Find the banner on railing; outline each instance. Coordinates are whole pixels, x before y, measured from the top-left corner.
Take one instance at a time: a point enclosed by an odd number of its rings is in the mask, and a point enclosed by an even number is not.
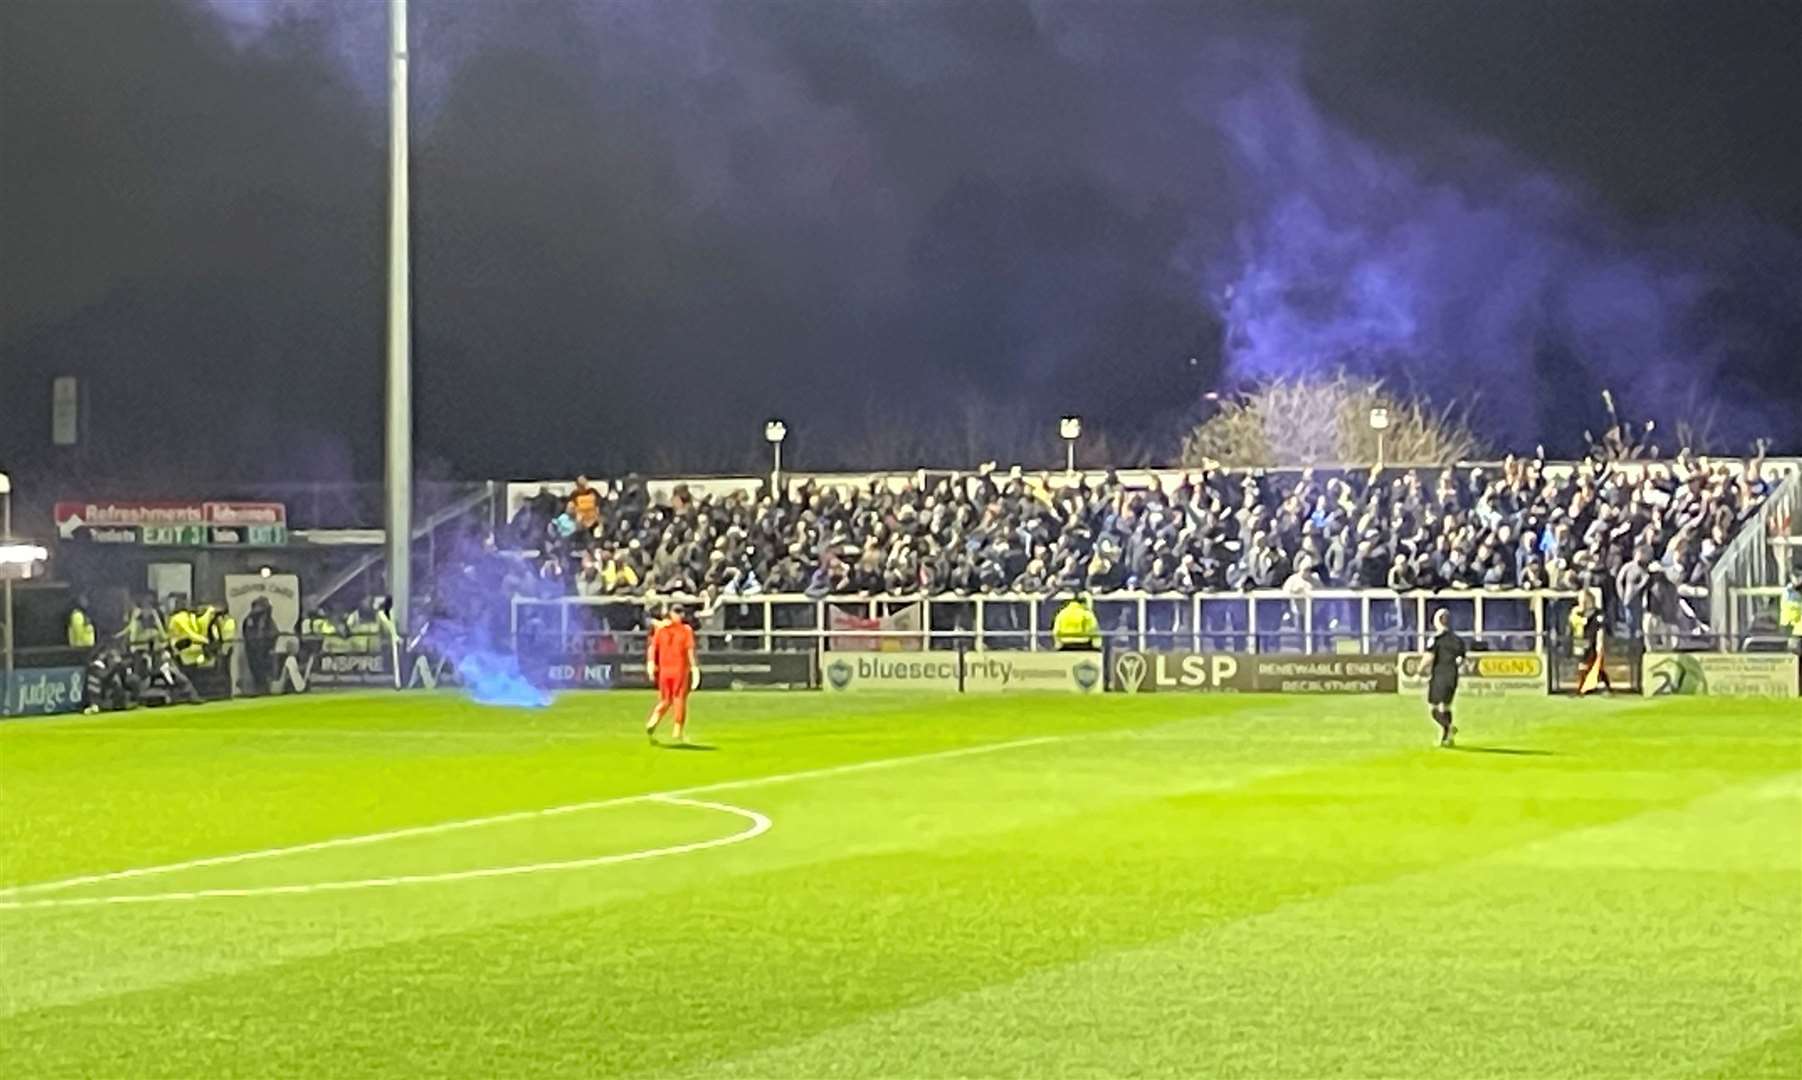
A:
[[[1458,691],[1461,696],[1482,697],[1544,696],[1548,693],[1545,659],[1540,654],[1528,652],[1471,652],[1464,660]],[[1399,691],[1404,694],[1423,694],[1428,690],[1431,668],[1431,656],[1425,652],[1402,655],[1399,660]]]
[[[919,651],[923,649],[922,626],[922,606],[918,601],[899,605],[889,613],[875,616],[849,611],[840,605],[827,605],[828,628],[833,631],[860,631],[855,634],[834,634],[829,647],[835,652],[856,651]]]
[[[1792,654],[1646,653],[1644,657],[1643,692],[1648,695],[1749,696],[1793,698],[1798,696],[1798,658]]]
[[[1128,651],[1116,654],[1111,664],[1112,688],[1124,693],[1179,692],[1388,693],[1397,691],[1397,654],[1278,654],[1147,652]]]

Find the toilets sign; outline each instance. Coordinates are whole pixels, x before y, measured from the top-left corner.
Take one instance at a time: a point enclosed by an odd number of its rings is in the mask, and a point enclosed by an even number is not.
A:
[[[277,546],[287,543],[286,505],[275,502],[95,500],[58,502],[53,513],[59,537],[64,541],[155,546]]]

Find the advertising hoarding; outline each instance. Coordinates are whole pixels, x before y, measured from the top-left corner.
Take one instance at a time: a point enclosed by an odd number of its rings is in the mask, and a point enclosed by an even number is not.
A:
[[[1798,656],[1783,654],[1652,653],[1644,655],[1643,692],[1649,696],[1695,695],[1700,696],[1751,696],[1793,698],[1798,696]]]
[[[963,691],[970,693],[1033,692],[1099,693],[1104,686],[1102,654],[1098,652],[986,652],[964,654]]]
[[[1266,654],[1127,651],[1114,655],[1109,668],[1112,689],[1126,693],[1167,692],[1394,693],[1397,688],[1396,654]]]
[[[1458,691],[1461,696],[1480,697],[1545,696],[1548,692],[1545,658],[1536,652],[1471,652],[1464,659]],[[1431,664],[1430,654],[1410,653],[1399,657],[1399,691],[1404,694],[1425,694],[1429,683]]]

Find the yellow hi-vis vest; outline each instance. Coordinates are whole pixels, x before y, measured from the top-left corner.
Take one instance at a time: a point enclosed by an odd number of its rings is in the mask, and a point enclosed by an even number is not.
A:
[[[1092,611],[1080,601],[1072,601],[1059,610],[1055,617],[1053,627],[1053,640],[1059,646],[1078,644],[1099,648],[1101,642],[1099,624]]]
[[[164,636],[164,631],[154,612],[135,608],[126,629],[126,639],[129,647],[136,651],[147,650],[159,645]]]
[[[346,630],[348,639],[347,646],[348,651],[359,653],[368,653],[376,651],[381,639],[381,627],[379,622],[373,618],[357,613],[349,618]]]
[[[96,641],[95,628],[85,612],[77,608],[70,612],[67,629],[67,637],[68,645],[73,648],[92,648]]]
[[[196,612],[181,610],[171,614],[168,623],[168,632],[171,643],[176,647],[178,660],[185,666],[197,666],[204,658],[205,631]]]
[[[1780,611],[1780,625],[1787,627],[1792,637],[1802,638],[1802,593],[1795,590],[1786,590],[1782,599]]]
[[[228,653],[235,644],[237,636],[237,627],[235,621],[226,610],[217,610],[209,625],[209,643],[215,656],[222,656]]]
[[[334,620],[323,616],[312,621],[311,632],[320,639],[322,651],[329,653],[343,653],[351,651],[349,643]]]

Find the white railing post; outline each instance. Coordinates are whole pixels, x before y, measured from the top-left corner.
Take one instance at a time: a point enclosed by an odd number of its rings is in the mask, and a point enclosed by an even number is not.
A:
[[[1139,651],[1144,652],[1147,647],[1146,643],[1147,639],[1146,628],[1148,610],[1146,597],[1141,593],[1136,602],[1137,610],[1137,638]]]
[[[1372,642],[1370,627],[1371,608],[1371,596],[1366,592],[1360,599],[1360,651],[1365,654],[1370,654]]]
[[[1192,649],[1193,652],[1201,652],[1201,621],[1203,609],[1202,600],[1199,594],[1190,596]]]

